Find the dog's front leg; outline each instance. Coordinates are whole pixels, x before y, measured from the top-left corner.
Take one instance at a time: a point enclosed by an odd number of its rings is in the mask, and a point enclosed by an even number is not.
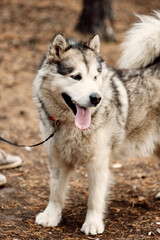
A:
[[[102,162],[98,160],[100,159],[96,159],[96,160],[89,164],[88,168],[89,180],[89,191],[88,204],[88,208],[86,218],[81,230],[86,234],[90,234],[94,235],[96,234],[100,234],[104,231],[103,214],[104,216],[105,207],[105,203],[106,197],[109,193],[109,189],[110,183],[111,178],[108,166],[108,162],[104,161],[106,162],[100,163]]]
[[[66,189],[67,184],[69,176],[70,170],[67,166],[63,165],[65,166],[61,166],[61,168],[52,168],[52,166],[50,166],[50,197],[48,205],[45,210],[41,213],[38,214],[36,218],[36,223],[43,226],[57,226],[59,223],[61,219],[61,213],[64,205]]]

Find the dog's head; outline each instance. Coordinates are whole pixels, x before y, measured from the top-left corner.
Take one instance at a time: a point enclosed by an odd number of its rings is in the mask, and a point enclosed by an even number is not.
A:
[[[70,114],[72,113],[72,118],[75,114],[75,124],[78,128],[82,130],[87,129],[90,125],[91,119],[91,115],[100,104],[102,98],[100,90],[102,82],[102,62],[104,62],[102,58],[99,54],[100,44],[99,36],[97,34],[87,42],[77,42],[71,39],[67,39],[61,34],[57,34],[50,45],[43,64],[42,65],[44,76],[44,82],[41,87],[43,89],[48,89],[49,94],[52,94],[52,96],[61,107]]]

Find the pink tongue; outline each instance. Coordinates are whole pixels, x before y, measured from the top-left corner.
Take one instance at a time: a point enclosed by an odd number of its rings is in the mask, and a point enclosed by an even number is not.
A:
[[[85,130],[90,126],[91,120],[91,116],[90,109],[88,108],[83,108],[76,104],[77,114],[76,112],[75,120],[75,124],[77,128],[81,130]]]

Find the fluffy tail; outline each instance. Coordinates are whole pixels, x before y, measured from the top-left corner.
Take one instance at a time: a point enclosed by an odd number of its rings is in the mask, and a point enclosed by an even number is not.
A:
[[[118,63],[119,67],[122,68],[130,68],[139,69],[147,66],[148,65],[153,63],[156,58],[160,56],[160,11],[154,11],[152,16],[136,15],[140,18],[140,22],[134,24],[132,28],[127,32],[124,43],[121,44],[121,46],[122,54]]]

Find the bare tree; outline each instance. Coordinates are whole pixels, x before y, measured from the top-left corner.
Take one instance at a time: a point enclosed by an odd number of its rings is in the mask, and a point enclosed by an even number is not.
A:
[[[76,29],[83,33],[93,33],[91,34],[97,33],[103,38],[110,41],[115,41],[114,24],[114,20],[112,6],[112,0],[83,0],[83,9],[78,23],[76,27]]]

